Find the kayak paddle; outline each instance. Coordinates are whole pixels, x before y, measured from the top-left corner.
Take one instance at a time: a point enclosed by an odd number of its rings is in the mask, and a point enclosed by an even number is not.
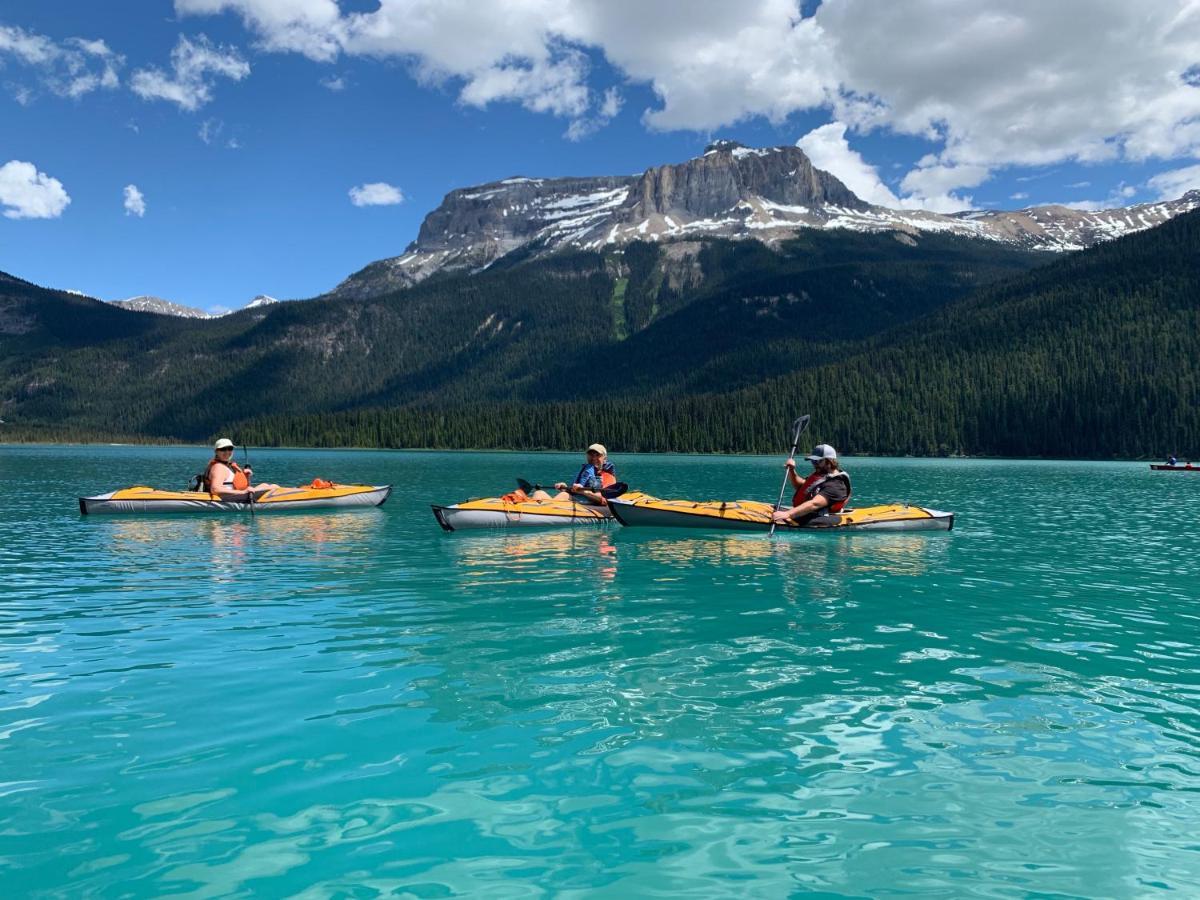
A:
[[[794,431],[792,448],[788,456],[789,460],[794,457],[798,447],[801,435],[808,426],[811,416],[806,413],[794,421],[793,426]],[[789,474],[786,469],[778,500],[775,506],[776,510],[781,504],[789,478]],[[776,524],[772,513],[772,520],[768,535],[772,537]]]
[[[247,493],[248,501],[252,518],[255,516],[253,484],[247,483]],[[248,446],[243,444],[245,467],[247,469],[251,469],[248,451]],[[246,479],[249,483],[249,478]]]
[[[628,484],[623,482],[618,482],[602,488],[599,492],[601,496],[607,499],[611,499],[621,496],[629,490]],[[529,495],[536,490],[542,489],[543,485],[531,483],[518,477],[516,481],[520,489]],[[568,489],[568,493],[576,493],[569,491]]]

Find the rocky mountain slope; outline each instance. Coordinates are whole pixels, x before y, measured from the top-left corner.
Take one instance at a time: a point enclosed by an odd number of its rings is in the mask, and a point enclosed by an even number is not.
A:
[[[219,318],[230,313],[213,314],[197,308],[184,305],[153,296],[143,295],[123,300],[111,301],[111,305],[128,310],[195,319],[208,319]],[[257,309],[278,303],[279,299],[263,294],[254,297],[243,309]]]
[[[890,209],[865,203],[830,173],[817,169],[797,146],[753,149],[728,140],[711,143],[702,156],[678,164],[656,167],[634,176],[544,179],[519,177],[451,192],[423,222],[417,238],[401,256],[375,262],[341,282],[328,296],[367,297],[409,286],[442,271],[479,270],[502,259],[542,255],[566,248],[597,250],[642,241],[678,242],[710,238],[756,239],[771,245],[809,229],[840,229],[865,232],[893,231],[908,236],[940,232],[1003,243],[1019,249],[1058,251],[1078,250],[1112,238],[1147,229],[1200,206],[1200,192],[1190,192],[1179,200],[1088,212],[1058,205],[949,215],[920,211]]]
[[[200,439],[237,420],[267,412],[291,414],[382,406],[483,404],[572,400],[596,392],[596,372],[604,372],[604,391],[611,396],[715,390],[756,382],[764,373],[817,358],[811,332],[836,341],[853,340],[925,314],[990,282],[1026,271],[1045,256],[952,236],[928,235],[913,247],[889,235],[813,230],[773,251],[756,241],[708,241],[695,256],[696,284],[674,282],[664,248],[649,242],[631,243],[616,260],[610,252],[570,251],[478,273],[434,278],[403,292],[371,298],[285,302],[205,320],[127,311],[102,302],[0,277],[0,416],[25,427],[65,424],[97,434],[130,433]]]
[[[134,311],[176,316],[186,318],[206,319],[214,317],[209,313],[200,309],[183,305],[154,296],[142,295],[123,300],[111,301],[113,306]]]

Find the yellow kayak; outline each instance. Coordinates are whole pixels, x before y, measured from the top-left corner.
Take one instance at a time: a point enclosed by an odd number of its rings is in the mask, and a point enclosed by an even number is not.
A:
[[[571,499],[557,500],[553,499],[543,500],[518,499],[509,496],[474,499],[451,505],[431,505],[432,511],[440,526],[448,532],[464,529],[530,527],[563,527],[579,525],[606,525],[614,519],[609,506],[601,506]],[[623,495],[627,498],[636,499],[646,495],[635,492]]]
[[[643,494],[636,497],[609,500],[609,510],[622,525],[633,526],[681,527],[726,530],[769,531],[774,507],[770,503],[748,500],[695,502],[688,500],[663,500]],[[891,504],[842,510],[839,514],[816,517],[802,525],[792,524],[777,525],[775,531],[887,531],[950,530],[955,522],[953,513],[904,504]]]
[[[134,486],[95,496],[78,498],[81,514],[118,514],[202,512],[238,512],[255,511],[270,512],[286,510],[333,509],[381,506],[391,493],[391,485],[344,485],[321,482],[330,486],[281,487],[268,490],[255,498],[253,502],[224,500],[218,495],[204,492],[159,490],[148,486]]]

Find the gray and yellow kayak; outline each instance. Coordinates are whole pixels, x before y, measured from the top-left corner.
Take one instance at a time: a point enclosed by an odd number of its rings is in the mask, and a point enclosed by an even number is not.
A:
[[[130,487],[95,496],[78,498],[81,514],[135,514],[156,513],[243,512],[272,512],[290,510],[365,508],[381,506],[391,493],[391,485],[352,485],[332,484],[328,487],[301,486],[270,489],[255,498],[253,502],[223,500],[217,495],[204,492],[159,490],[148,486]]]
[[[448,532],[464,529],[550,527],[567,527],[583,525],[606,525],[613,521],[611,506],[601,506],[570,499],[533,500],[508,496],[474,499],[451,505],[431,505],[434,516],[441,527]],[[626,498],[633,500],[645,496],[637,492],[626,494]]]
[[[636,497],[611,499],[609,505],[612,515],[623,525],[769,532],[773,507],[770,503],[748,500],[696,502],[688,500],[664,500],[645,495]],[[817,517],[802,525],[790,524],[776,525],[776,532],[821,531],[833,532],[868,531],[888,532],[911,531],[948,531],[953,528],[954,513],[903,504],[890,504],[843,510],[840,514]]]

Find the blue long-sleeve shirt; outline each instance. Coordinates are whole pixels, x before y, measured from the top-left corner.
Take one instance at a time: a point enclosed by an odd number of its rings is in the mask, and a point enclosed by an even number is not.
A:
[[[585,490],[598,491],[602,488],[601,472],[610,474],[615,478],[615,468],[611,462],[605,461],[598,470],[592,463],[585,463],[572,483],[581,485]]]

